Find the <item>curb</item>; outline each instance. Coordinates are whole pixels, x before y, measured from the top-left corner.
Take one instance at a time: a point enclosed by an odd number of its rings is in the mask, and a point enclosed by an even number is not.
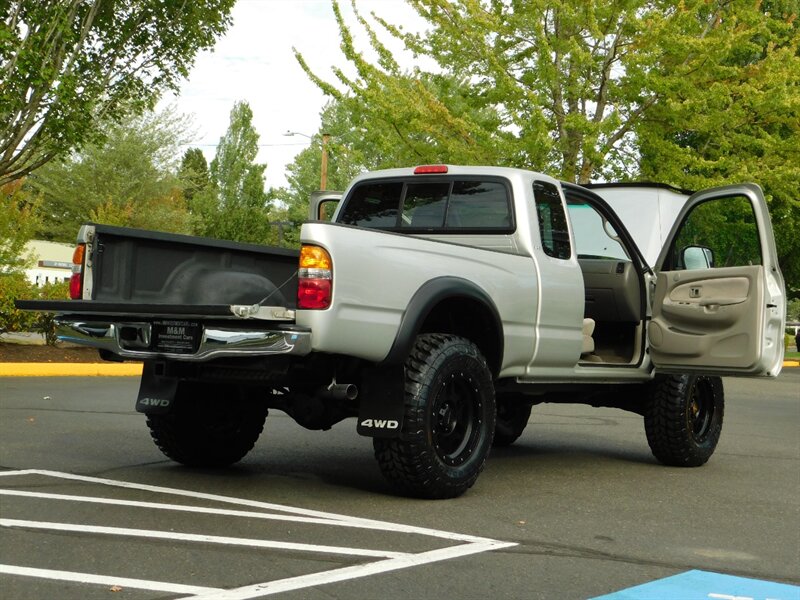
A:
[[[140,376],[142,372],[142,363],[112,363],[108,364],[98,363],[0,363],[0,377],[43,377],[66,376]]]
[[[111,363],[107,364],[101,363],[0,363],[0,377],[45,377],[68,376],[140,376],[142,372],[142,363]],[[783,368],[800,367],[800,360],[786,360],[783,364]]]

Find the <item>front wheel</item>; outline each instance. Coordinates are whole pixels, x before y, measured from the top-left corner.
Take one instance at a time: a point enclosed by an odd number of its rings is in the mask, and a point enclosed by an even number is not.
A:
[[[722,381],[719,377],[691,375],[658,376],[653,383],[644,421],[647,439],[654,456],[665,465],[691,467],[701,466],[707,462],[714,452],[721,434],[724,412],[724,393]]]
[[[173,408],[168,414],[148,414],[147,423],[154,441],[161,451],[170,459],[188,466],[203,467],[223,467],[237,462],[251,450],[263,429],[268,410],[262,403],[244,398],[237,388],[232,391],[219,386],[197,383],[181,382],[178,387]]]
[[[405,365],[405,418],[402,435],[395,439],[373,439],[375,454],[384,476],[405,494],[427,498],[452,498],[462,494],[473,485],[483,468],[491,446],[495,425],[495,401],[492,375],[483,356],[473,343],[457,336],[440,334],[419,335]]]

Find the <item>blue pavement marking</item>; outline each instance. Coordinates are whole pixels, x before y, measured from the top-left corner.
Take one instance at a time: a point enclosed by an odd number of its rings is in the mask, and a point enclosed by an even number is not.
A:
[[[800,587],[792,585],[739,577],[697,570],[687,572],[598,597],[591,600],[800,600]]]

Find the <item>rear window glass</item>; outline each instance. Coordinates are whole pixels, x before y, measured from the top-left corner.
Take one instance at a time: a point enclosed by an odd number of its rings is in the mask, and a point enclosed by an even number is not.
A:
[[[440,179],[435,180],[419,181],[366,182],[355,187],[347,199],[338,219],[339,223],[375,229],[414,231],[464,232],[470,230],[505,232],[514,231],[509,188],[503,181],[489,181],[481,179]]]
[[[440,183],[430,183],[408,184],[403,204],[403,217],[400,227],[425,228],[443,227],[450,185],[447,181]]]
[[[351,194],[347,202],[346,209],[338,222],[368,228],[390,228],[396,226],[399,202],[403,187],[402,182],[392,182],[390,183],[375,183],[356,187]]]
[[[504,185],[498,182],[468,181],[455,181],[453,187],[447,219],[447,228],[507,228],[511,226],[510,212],[507,193]]]

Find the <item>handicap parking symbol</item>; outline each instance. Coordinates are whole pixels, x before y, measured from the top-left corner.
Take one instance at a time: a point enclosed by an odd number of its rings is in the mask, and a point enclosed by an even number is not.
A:
[[[794,585],[734,576],[698,570],[693,570],[595,598],[591,600],[800,600],[800,587]]]

